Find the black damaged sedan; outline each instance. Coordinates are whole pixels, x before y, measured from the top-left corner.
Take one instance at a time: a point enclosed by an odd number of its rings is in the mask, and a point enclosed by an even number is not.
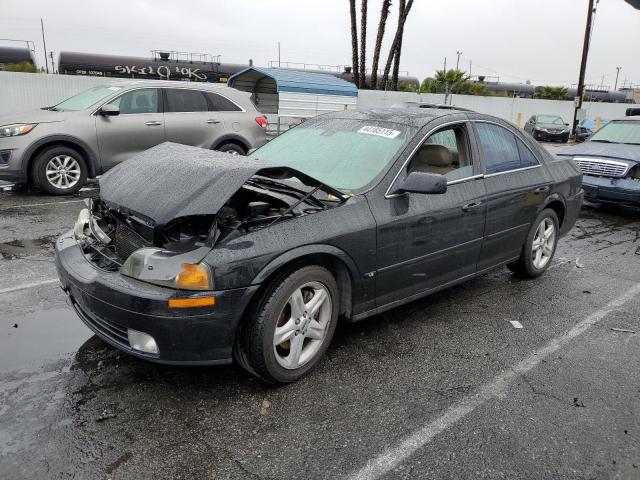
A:
[[[236,361],[249,371],[271,384],[295,381],[315,366],[328,347],[338,322],[363,319],[505,265],[521,276],[537,277],[548,268],[560,237],[572,228],[582,203],[581,173],[571,159],[557,159],[508,122],[476,113],[425,109],[414,111],[392,109],[336,113],[314,118],[275,139],[245,158],[173,144],[163,144],[115,167],[100,179],[101,195],[81,211],[74,229],[56,240],[56,264],[63,287],[81,320],[105,341],[130,354],[156,362],[176,364],[215,364]]]

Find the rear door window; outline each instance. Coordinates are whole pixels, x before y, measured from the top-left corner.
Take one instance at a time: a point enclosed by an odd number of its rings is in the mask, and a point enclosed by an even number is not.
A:
[[[479,122],[475,122],[475,128],[482,153],[482,160],[485,167],[486,174],[492,174],[505,172],[516,169],[538,165],[539,162],[529,149],[511,132],[505,128],[494,124]]]
[[[180,89],[166,89],[167,107],[167,112],[204,112],[209,111],[209,105],[204,93],[204,92],[196,90]]]
[[[224,97],[215,93],[205,92],[205,95],[208,103],[209,111],[217,111],[226,112],[241,111],[241,108],[231,101]]]

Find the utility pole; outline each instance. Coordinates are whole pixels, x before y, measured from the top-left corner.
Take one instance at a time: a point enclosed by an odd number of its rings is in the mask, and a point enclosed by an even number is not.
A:
[[[470,59],[469,64],[469,71],[468,75],[470,79],[471,78],[472,66],[472,62]]]
[[[615,82],[614,91],[617,91],[618,80],[620,71],[622,67],[621,68],[620,66],[616,67],[616,71],[617,70]]]
[[[281,53],[280,42],[278,42],[278,68],[282,67],[281,66]]]
[[[41,27],[42,35],[44,50],[44,56],[46,68],[46,73],[49,73],[49,69],[47,55],[46,43],[45,38],[43,22],[42,17],[41,19]]]
[[[460,58],[463,52],[462,51],[458,51],[456,52],[457,56],[456,70],[459,70],[459,66]]]
[[[51,51],[49,53],[51,60],[52,73],[56,73],[55,68],[55,66],[53,54],[55,52]]]
[[[588,0],[588,10],[583,48],[577,93],[577,98],[576,98],[572,128],[572,136],[575,137],[578,120],[578,113],[582,106],[584,91],[584,80],[588,55],[594,10],[594,0]]]

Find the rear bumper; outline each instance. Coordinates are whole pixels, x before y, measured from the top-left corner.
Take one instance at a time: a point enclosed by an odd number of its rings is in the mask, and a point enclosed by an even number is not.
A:
[[[580,212],[585,194],[582,189],[579,193],[572,197],[565,198],[565,212],[560,231],[560,236],[564,236],[572,229],[576,222]]]
[[[55,246],[55,260],[61,284],[78,316],[95,334],[118,349],[135,356],[159,363],[196,365],[230,363],[237,325],[257,286],[232,290],[205,292],[216,297],[216,306],[170,310],[167,305],[168,299],[177,295],[175,290],[156,286],[125,277],[116,272],[101,271],[87,261],[70,232],[57,239]],[[129,328],[152,335],[158,346],[159,354],[155,355],[135,350],[129,345],[127,332]]]
[[[640,205],[640,181],[636,181],[624,178],[596,177],[595,176],[583,175],[583,187],[585,191],[585,195],[588,200],[600,202],[606,202],[635,205]]]

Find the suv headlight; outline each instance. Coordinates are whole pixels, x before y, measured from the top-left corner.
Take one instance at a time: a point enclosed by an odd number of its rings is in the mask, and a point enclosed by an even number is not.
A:
[[[146,282],[165,287],[184,290],[213,290],[213,281],[210,269],[205,263],[186,263],[183,255],[177,255],[172,252],[156,248],[142,248],[130,255],[120,269],[121,274]]]
[[[548,129],[541,127],[535,127],[535,131],[536,130],[544,132],[548,132]]]
[[[23,135],[28,133],[35,128],[37,124],[16,124],[12,125],[0,126],[0,137],[11,137]]]

